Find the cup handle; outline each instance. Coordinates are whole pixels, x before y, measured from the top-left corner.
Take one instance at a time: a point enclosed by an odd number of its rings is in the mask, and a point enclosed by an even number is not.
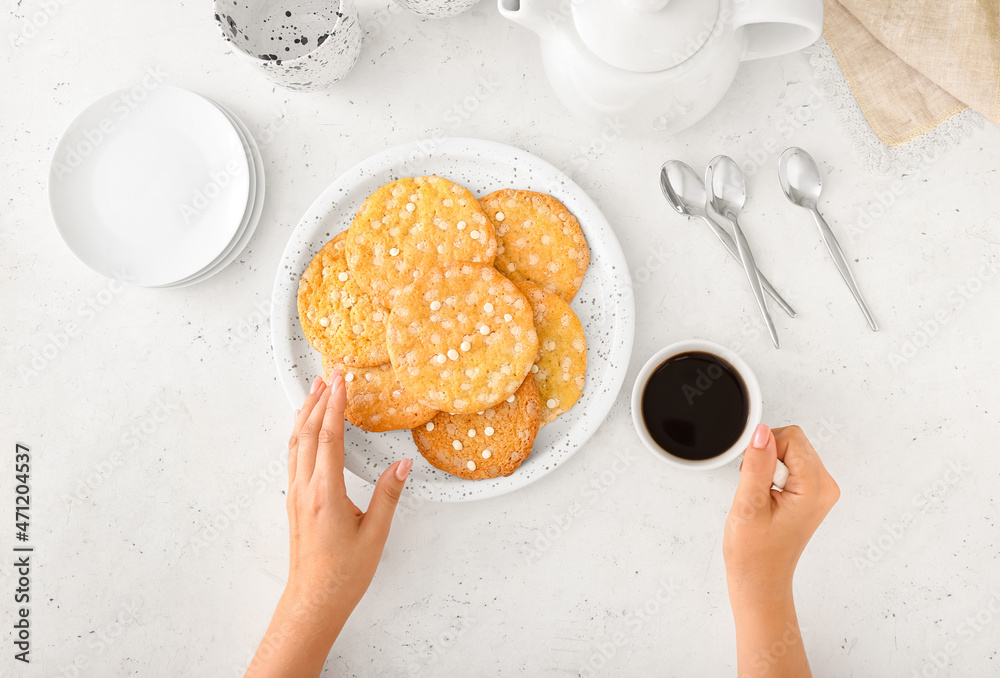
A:
[[[780,491],[783,491],[786,483],[789,476],[789,472],[786,465],[780,460],[776,460],[777,464],[772,481],[772,486]]]
[[[797,51],[814,43],[822,33],[823,19],[823,0],[736,0],[732,23],[737,29],[744,28],[744,45],[743,60],[751,60],[781,55]]]

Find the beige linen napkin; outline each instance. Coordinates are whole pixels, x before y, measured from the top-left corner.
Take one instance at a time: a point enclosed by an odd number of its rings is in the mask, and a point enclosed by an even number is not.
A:
[[[888,146],[907,144],[970,106],[994,123],[1000,123],[1000,3],[993,0],[825,0],[824,35],[869,125],[881,142]]]

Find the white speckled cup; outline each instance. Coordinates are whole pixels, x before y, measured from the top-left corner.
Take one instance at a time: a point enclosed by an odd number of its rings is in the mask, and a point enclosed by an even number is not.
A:
[[[458,15],[477,4],[480,0],[394,0],[397,4],[419,15],[430,18],[446,18]]]
[[[235,52],[252,63],[274,83],[295,91],[312,92],[326,89],[346,76],[356,63],[361,49],[362,31],[354,0],[322,0],[214,0],[215,17],[224,36],[232,45]]]

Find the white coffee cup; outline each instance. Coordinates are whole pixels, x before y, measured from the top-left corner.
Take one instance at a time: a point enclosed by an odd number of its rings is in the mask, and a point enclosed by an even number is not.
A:
[[[739,458],[749,445],[754,432],[762,418],[762,398],[759,383],[749,365],[735,352],[719,344],[705,340],[693,339],[674,343],[656,352],[640,370],[632,390],[632,420],[639,438],[655,457],[672,466],[692,470],[709,470],[721,467]],[[709,459],[695,460],[680,457],[663,448],[654,440],[645,423],[642,412],[642,401],[645,390],[653,373],[668,360],[680,355],[695,352],[707,353],[721,359],[730,366],[745,386],[748,400],[748,414],[740,436],[730,448]],[[781,490],[787,477],[787,469],[779,459],[773,484]]]

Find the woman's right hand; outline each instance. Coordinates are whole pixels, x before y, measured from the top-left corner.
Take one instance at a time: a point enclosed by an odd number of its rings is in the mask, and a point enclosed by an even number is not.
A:
[[[725,525],[723,550],[731,597],[735,606],[744,600],[751,605],[787,594],[791,597],[791,581],[797,562],[808,541],[840,496],[839,486],[826,470],[814,448],[798,425],[770,430],[766,425],[759,425],[743,458],[740,482]],[[772,490],[771,486],[777,458],[788,467],[789,477],[783,491]]]

